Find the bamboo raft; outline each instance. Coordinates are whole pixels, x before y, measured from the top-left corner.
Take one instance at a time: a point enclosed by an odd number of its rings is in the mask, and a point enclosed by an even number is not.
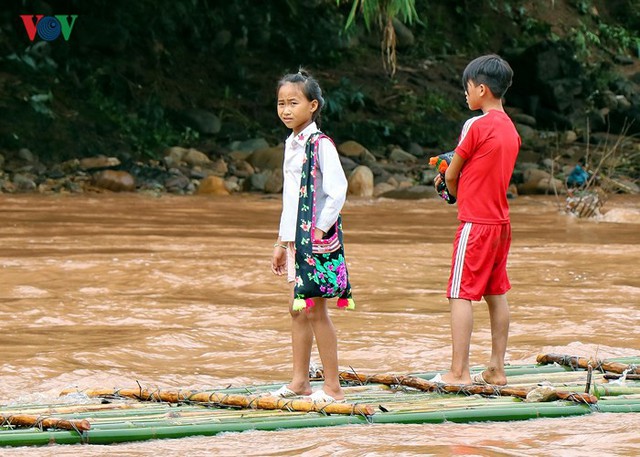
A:
[[[378,374],[368,375],[352,371],[341,372],[346,398],[346,403],[314,403],[299,397],[284,399],[271,397],[267,394],[281,385],[246,386],[215,391],[167,390],[145,388],[69,390],[62,392],[60,403],[47,405],[26,404],[14,405],[0,405],[0,446],[31,446],[55,444],[105,444],[200,435],[209,436],[224,432],[240,432],[248,430],[272,430],[357,424],[409,424],[454,422],[507,421],[583,415],[601,412],[618,413],[640,412],[640,356],[605,361],[565,355],[547,354],[538,356],[537,364],[507,367],[508,386],[478,385],[464,386],[430,382],[436,371],[409,375]]]

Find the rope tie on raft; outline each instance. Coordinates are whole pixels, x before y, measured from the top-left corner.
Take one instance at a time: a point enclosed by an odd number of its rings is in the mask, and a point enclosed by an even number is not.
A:
[[[564,355],[560,357],[560,364],[566,366],[570,368],[574,371],[578,371],[583,369],[579,365],[579,357],[577,356]],[[590,359],[588,363],[596,362],[596,366],[592,368],[604,374],[606,370],[603,367],[603,361],[598,359]]]

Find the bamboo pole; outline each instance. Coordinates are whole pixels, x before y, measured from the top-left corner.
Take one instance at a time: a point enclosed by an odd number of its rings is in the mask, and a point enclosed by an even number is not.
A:
[[[640,395],[640,386],[628,385],[622,385],[610,384],[606,383],[592,386],[592,390],[594,394],[600,397],[605,396]]]
[[[545,375],[551,373],[565,373],[568,371],[566,368],[552,365],[545,365],[534,364],[530,365],[505,366],[505,371],[507,378],[522,375]],[[429,379],[436,375],[437,371],[428,371],[430,372],[414,373],[409,373],[409,375],[425,379]],[[478,366],[471,369],[472,373],[483,371],[486,368]]]
[[[322,416],[314,415],[295,418],[277,417],[270,421],[254,423],[240,420],[229,423],[218,421],[196,425],[173,425],[133,428],[123,423],[122,428],[117,430],[93,428],[82,437],[75,433],[63,431],[36,433],[24,431],[0,432],[0,446],[17,446],[84,443],[89,444],[108,444],[166,438],[177,438],[198,435],[210,436],[223,432],[239,432],[247,430],[263,430],[296,429],[353,424],[388,424],[395,423],[399,424],[442,423],[446,421],[461,423],[487,421],[521,420],[546,417],[563,417],[589,414],[594,411],[587,405],[562,405],[555,403],[528,404],[515,403],[497,408],[456,408],[451,410],[423,411],[377,414],[367,419],[360,416]],[[640,401],[615,403],[606,401],[600,404],[598,411],[605,412],[640,412]]]
[[[98,424],[81,436],[76,433],[65,431],[38,432],[19,430],[0,432],[0,446],[17,446],[84,443],[89,444],[108,444],[165,438],[177,438],[198,435],[213,435],[223,432],[238,432],[248,430],[270,430],[333,426],[352,424],[386,424],[395,423],[399,424],[440,423],[447,421],[460,423],[486,421],[520,420],[547,417],[562,417],[589,414],[595,410],[590,405],[547,403],[525,404],[516,402],[495,407],[463,407],[432,411],[417,410],[376,414],[367,420],[361,416],[338,416],[304,415],[293,418],[289,417],[274,417],[270,420],[254,422],[249,420],[234,420],[230,422],[213,417],[209,423],[180,425],[159,422],[151,426],[134,426],[125,418],[120,424],[120,429],[103,428]],[[640,412],[640,400],[622,399],[599,402],[597,410],[601,412],[623,413]]]
[[[187,391],[166,391],[142,389],[113,389],[95,388],[81,392],[90,397],[124,397],[136,399],[142,401],[159,401],[172,403],[187,402],[192,402],[244,408],[309,412],[320,412],[328,414],[360,415],[367,416],[372,416],[375,412],[374,406],[349,403],[332,403],[316,402],[298,399],[287,399],[270,396],[252,396],[211,392]],[[76,392],[72,390],[65,390],[59,395],[65,395]]]
[[[525,398],[532,388],[515,387],[491,385],[462,385],[454,384],[436,383],[412,376],[397,375],[389,374],[366,375],[349,372],[340,372],[340,379],[365,383],[376,383],[388,385],[402,385],[423,391],[473,395],[494,396],[512,396],[520,398]],[[582,403],[593,404],[597,403],[597,398],[587,393],[567,392],[557,391],[557,399],[571,401]]]
[[[623,376],[620,374],[605,374],[603,377],[608,380],[611,379],[616,380],[621,378]],[[625,376],[626,380],[640,380],[640,374],[628,374]]]
[[[19,427],[40,427],[44,429],[53,428],[68,430],[75,430],[81,432],[86,431],[91,429],[91,424],[86,420],[68,420],[51,417],[46,417],[34,415],[22,414],[8,414],[0,413],[3,424]]]
[[[2,414],[6,416],[10,414],[51,415],[72,414],[77,416],[85,413],[93,415],[97,412],[103,411],[122,410],[130,410],[134,406],[130,404],[111,404],[79,405],[64,405],[42,406],[42,405],[27,407],[29,406],[17,405],[11,407],[4,405]]]
[[[630,365],[618,362],[595,359],[576,356],[557,354],[539,354],[537,357],[537,362],[541,364],[550,364],[555,363],[573,368],[588,369],[590,364],[595,370],[607,371],[620,374],[626,371],[629,373],[640,373],[640,367],[633,364]]]

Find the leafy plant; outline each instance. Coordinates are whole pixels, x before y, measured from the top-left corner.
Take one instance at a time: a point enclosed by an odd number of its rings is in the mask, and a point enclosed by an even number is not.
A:
[[[590,0],[576,0],[578,1],[574,1],[574,5],[577,10],[580,14],[587,14],[592,6]]]
[[[331,90],[326,97],[326,109],[328,116],[340,119],[343,117],[345,111],[350,108],[361,108],[365,106],[365,96],[360,88],[355,88],[347,77],[342,77],[339,86],[336,88]]]
[[[392,79],[396,72],[397,57],[396,54],[396,34],[393,24],[393,20],[397,17],[410,24],[418,18],[415,6],[415,0],[352,0],[352,6],[345,25],[345,30],[349,29],[354,23],[356,14],[359,10],[363,17],[368,30],[374,22],[377,25],[382,33],[381,49],[383,66]],[[339,6],[342,0],[336,0]]]
[[[571,28],[568,37],[568,39],[574,47],[578,59],[586,62],[591,55],[591,47],[600,44],[600,39],[598,35],[581,23],[578,28]]]
[[[182,132],[174,127],[167,119],[159,100],[154,96],[149,97],[140,109],[134,111],[116,98],[108,96],[102,91],[98,83],[98,79],[102,73],[99,69],[93,76],[88,79],[89,97],[89,102],[100,111],[119,133],[119,137],[130,145],[133,151],[141,155],[154,159],[159,158],[160,152],[165,146],[179,144],[188,145],[199,138],[199,134],[188,129]]]
[[[50,109],[49,103],[53,100],[53,96],[50,90],[48,93],[36,94],[31,95],[28,100],[30,104],[35,111],[39,113],[47,116],[54,119],[55,115],[51,108]]]
[[[617,25],[612,25],[601,23],[598,29],[604,42],[609,43],[615,47],[617,52],[623,54],[630,50],[638,54],[640,58],[640,37],[632,34],[625,28]]]

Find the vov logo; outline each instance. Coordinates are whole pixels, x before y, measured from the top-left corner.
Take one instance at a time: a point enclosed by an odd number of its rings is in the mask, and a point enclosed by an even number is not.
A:
[[[62,34],[65,41],[68,41],[78,15],[57,15],[53,16],[35,15],[20,15],[30,41],[34,41],[36,32],[41,39],[48,41],[56,40]]]

